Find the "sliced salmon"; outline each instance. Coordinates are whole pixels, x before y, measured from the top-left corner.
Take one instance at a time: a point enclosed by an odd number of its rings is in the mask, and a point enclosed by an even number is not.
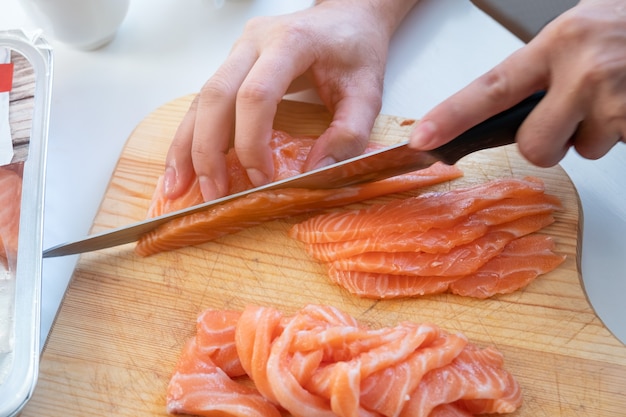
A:
[[[304,388],[295,376],[290,365],[292,354],[290,350],[290,342],[301,329],[307,327],[308,317],[301,315],[297,315],[291,319],[282,332],[273,342],[267,360],[267,375],[271,385],[273,394],[282,407],[296,417],[314,416],[325,417],[337,417],[331,408],[330,399],[315,394]]]
[[[337,259],[331,263],[333,268],[339,270],[372,272],[384,274],[412,275],[421,276],[446,276],[450,277],[466,275],[474,272],[488,261],[500,253],[507,244],[516,238],[535,232],[552,223],[554,219],[551,214],[541,214],[521,218],[505,224],[494,226],[484,235],[467,244],[458,246],[446,253],[436,254],[420,252],[368,252],[346,258]]]
[[[208,356],[215,365],[223,370],[229,377],[235,377],[247,374],[242,365],[235,342],[235,336],[236,326],[242,313],[236,311],[207,309],[200,314],[197,320],[196,331],[196,336],[197,346],[199,354]]]
[[[329,273],[331,280],[355,295],[365,298],[384,299],[419,296],[449,292],[459,295],[483,299],[499,294],[507,294],[523,288],[539,276],[550,272],[563,263],[566,257],[554,252],[554,241],[550,236],[534,234],[515,239],[505,246],[502,252],[486,263],[475,272],[464,276],[443,277],[439,276],[416,276],[385,274],[357,271],[340,271],[331,267]]]
[[[136,247],[136,254],[144,256],[188,246],[197,245],[268,221],[317,210],[341,206],[388,194],[408,191],[420,187],[432,185],[460,177],[463,173],[456,167],[438,163],[426,169],[372,183],[332,190],[316,190],[290,189],[262,192],[214,207],[206,211],[173,220],[141,238]],[[304,161],[314,139],[308,138],[294,138],[284,132],[274,131],[271,145],[274,152],[274,181],[289,177],[302,172]],[[172,200],[166,198],[163,192],[163,179],[159,178],[148,212],[147,218],[154,217],[202,203],[202,197],[197,179],[194,180],[188,190],[179,198]],[[227,164],[230,176],[229,195],[251,188],[251,184],[233,151],[227,155]],[[368,150],[375,149],[372,145]]]
[[[253,388],[235,382],[220,368],[215,365],[207,356],[200,354],[195,337],[187,342],[177,365],[176,370],[169,382],[166,396],[167,412],[173,414],[189,414],[212,417],[222,416],[243,417],[277,417],[281,415],[277,408],[261,395]]]
[[[432,228],[425,231],[415,231],[383,233],[377,233],[367,238],[335,242],[311,243],[305,245],[305,249],[310,256],[322,262],[331,262],[338,259],[345,258],[367,252],[413,252],[446,253],[456,246],[469,243],[482,236],[488,231],[488,225],[483,222],[467,219],[448,228]]]
[[[379,299],[418,296],[448,292],[460,295],[482,298],[514,291],[523,287],[540,275],[551,271],[564,261],[564,257],[554,253],[554,246],[542,244],[539,238],[520,238],[539,231],[554,222],[553,213],[563,208],[558,197],[544,193],[543,181],[530,177],[522,180],[502,179],[441,193],[431,193],[375,205],[363,209],[338,211],[315,216],[292,227],[289,235],[302,241],[308,254],[327,265],[330,280],[361,297]]]
[[[504,294],[513,292],[526,286],[538,276],[553,270],[565,261],[565,256],[554,253],[554,242],[551,237],[543,235],[530,235],[514,240],[505,247],[501,254],[490,261],[480,268],[474,273],[464,277],[450,284],[450,291],[455,294],[479,298],[486,298],[496,294]]]
[[[375,273],[377,272],[351,271],[337,270],[331,266],[329,269],[329,276],[331,280],[353,294],[362,298],[383,299],[389,299],[407,297],[412,297],[436,294],[447,292],[452,283],[462,278],[461,276],[452,276],[448,277],[438,276],[415,276]]]
[[[437,334],[409,355],[406,359],[373,374],[364,379],[361,384],[361,401],[364,406],[386,416],[397,416],[402,411],[411,395],[417,388],[423,377],[431,370],[440,368],[452,362],[468,344],[467,339],[463,335],[447,334],[438,328]]]
[[[472,417],[473,415],[459,406],[453,403],[449,404],[443,404],[436,407],[432,410],[428,417]]]
[[[274,416],[278,410],[284,410],[293,416],[355,417],[360,416],[412,416],[467,417],[475,413],[512,412],[521,405],[521,390],[513,376],[504,369],[502,355],[493,348],[479,349],[460,334],[450,334],[433,324],[402,322],[395,326],[374,329],[357,322],[355,318],[332,306],[308,305],[289,317],[270,307],[248,306],[240,315],[230,311],[209,310],[199,315],[197,335],[186,344],[167,391],[168,412],[218,416]],[[259,390],[234,381],[214,363],[206,353],[232,344],[233,340],[242,356],[241,362],[256,388],[261,384],[266,388]],[[231,325],[236,320],[234,333]]]
[[[451,227],[461,218],[493,204],[505,198],[526,198],[544,193],[544,183],[534,178],[520,179],[508,178],[488,182],[471,187],[455,189],[445,192],[423,194],[416,197],[396,200],[362,209],[322,214],[295,225],[290,231],[290,236],[305,243],[338,242],[371,237],[377,233],[389,233],[420,232],[433,228]]]
[[[472,345],[468,345],[450,364],[430,371],[422,379],[400,414],[401,417],[418,416],[428,416],[438,405],[459,402],[464,409],[472,408],[470,412],[474,414],[493,413],[510,413],[514,411],[520,406],[522,401],[521,388],[511,374],[502,369],[503,360],[501,354],[493,348],[479,349]]]
[[[312,377],[306,386],[310,390],[330,397],[333,388],[330,382],[340,374],[348,369],[343,366],[359,369],[359,378],[363,379],[377,372],[381,371],[406,360],[416,350],[425,344],[429,345],[439,335],[439,329],[432,325],[428,324],[417,325],[413,323],[402,323],[395,327],[376,330],[347,327],[332,327],[328,330],[333,329],[335,334],[345,336],[338,339],[343,341],[342,345],[335,344],[336,348],[344,353],[340,358],[334,358],[325,362],[335,362],[319,369]],[[359,340],[358,335],[363,335],[366,344]],[[320,346],[316,349],[328,349],[328,346]],[[334,368],[338,364],[342,364],[340,368]],[[375,344],[370,342],[375,338]],[[351,347],[347,353],[346,347]]]
[[[249,306],[243,312],[235,333],[235,339],[238,353],[243,367],[248,375],[255,381],[255,386],[265,397],[277,405],[278,402],[273,392],[267,369],[267,364],[272,344],[282,331],[282,313],[275,309],[265,307]]]
[[[506,198],[474,213],[463,217],[449,227],[437,227],[422,231],[413,231],[412,220],[404,224],[405,231],[386,233],[387,223],[398,221],[394,218],[389,218],[386,223],[381,223],[379,228],[369,236],[364,238],[337,242],[309,243],[304,246],[308,254],[319,261],[327,262],[365,252],[412,252],[445,253],[457,246],[469,243],[482,236],[487,232],[489,226],[497,225],[515,220],[525,216],[550,213],[561,208],[560,201],[556,197],[546,194],[540,194],[525,198]]]

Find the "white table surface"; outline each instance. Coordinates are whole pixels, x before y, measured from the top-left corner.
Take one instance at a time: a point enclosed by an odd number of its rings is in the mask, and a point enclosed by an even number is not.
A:
[[[128,14],[113,42],[99,50],[88,52],[75,50],[49,39],[54,48],[54,74],[46,193],[44,246],[49,246],[81,237],[88,233],[120,153],[133,128],[147,115],[162,104],[184,95],[196,92],[224,59],[248,18],[255,15],[279,14],[307,7],[311,0],[228,0],[223,8],[217,9],[211,0],[132,0]],[[397,33],[390,52],[382,113],[419,119],[432,106],[490,68],[523,44],[466,0],[423,0],[410,14]],[[617,337],[626,342],[626,271],[626,146],[620,144],[601,160],[587,162],[571,151],[561,163],[573,181],[580,195],[584,216],[582,271],[585,289],[597,314]],[[41,345],[47,336],[73,271],[77,256],[44,260]],[[3,0],[0,15],[0,29],[37,29],[36,25],[25,14],[17,0]]]

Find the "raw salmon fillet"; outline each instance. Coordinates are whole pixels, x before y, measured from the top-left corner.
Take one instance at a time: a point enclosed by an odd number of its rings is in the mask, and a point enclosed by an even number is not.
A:
[[[358,210],[339,211],[318,215],[292,227],[289,235],[302,241],[307,252],[316,259],[328,265],[329,276],[332,281],[358,296],[377,299],[419,296],[447,292],[479,298],[508,293],[524,287],[537,277],[555,269],[565,258],[554,253],[554,246],[550,239],[523,238],[541,230],[554,222],[552,213],[563,208],[558,198],[545,193],[543,182],[536,178],[515,179],[507,178],[445,192],[423,194],[417,197],[396,200]]]
[[[461,176],[462,172],[456,167],[438,163],[426,169],[376,182],[331,190],[317,190],[289,189],[261,192],[220,205],[201,213],[194,214],[173,220],[142,237],[136,247],[136,253],[142,257],[187,246],[197,245],[269,221],[316,210],[340,206],[388,194],[402,192],[450,180]],[[310,138],[294,138],[284,132],[274,131],[271,143],[274,154],[274,181],[286,178],[302,172],[304,162],[314,140]],[[196,178],[185,194],[173,201],[164,197],[161,177],[158,182],[146,217],[151,218],[198,204],[203,201],[199,185]],[[227,154],[227,163],[230,179],[229,194],[240,192],[253,187],[232,150]],[[373,150],[380,146],[373,145],[367,150]]]
[[[459,334],[449,334],[434,324],[402,322],[393,327],[371,328],[358,322],[351,316],[332,306],[308,305],[289,317],[271,307],[249,306],[241,313],[209,309],[199,315],[196,336],[186,343],[168,386],[166,399],[168,412],[210,416],[274,416],[283,411],[295,416],[367,416],[464,417],[486,413],[510,413],[520,407],[522,400],[521,389],[513,376],[504,369],[502,356],[493,346],[481,349]],[[220,361],[200,352],[230,351],[234,344],[241,364],[252,385],[221,370]]]
[[[15,164],[13,165],[0,167],[0,261],[9,270],[15,270],[18,246],[19,228],[22,188],[22,164]]]

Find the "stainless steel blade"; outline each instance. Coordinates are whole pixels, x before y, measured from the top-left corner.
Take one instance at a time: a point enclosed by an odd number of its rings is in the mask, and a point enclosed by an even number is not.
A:
[[[213,207],[254,193],[285,188],[328,189],[343,187],[383,179],[429,166],[439,160],[426,152],[417,152],[407,149],[408,141],[394,146],[292,177],[204,203],[158,217],[139,222],[115,229],[92,235],[77,241],[52,247],[43,252],[43,258],[68,255],[96,250],[136,241],[144,234],[176,218],[207,210]]]
[[[76,241],[51,247],[43,252],[44,258],[76,254],[120,245],[138,240],[141,236],[174,219],[207,210],[213,207],[259,192],[286,188],[331,189],[380,180],[427,167],[438,161],[453,164],[461,158],[475,151],[513,143],[518,127],[542,97],[542,92],[530,97],[514,107],[491,118],[469,130],[452,141],[434,150],[418,152],[408,148],[408,141],[295,176],[178,211],[115,229],[92,235]]]

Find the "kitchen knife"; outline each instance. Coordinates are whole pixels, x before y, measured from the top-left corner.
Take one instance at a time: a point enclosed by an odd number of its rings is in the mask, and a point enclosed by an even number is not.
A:
[[[521,124],[543,96],[543,92],[539,92],[524,100],[515,106],[492,117],[470,129],[450,142],[430,151],[415,151],[409,148],[407,141],[379,150],[285,179],[160,216],[86,237],[76,241],[51,247],[43,252],[44,258],[76,254],[115,246],[135,241],[148,232],[176,218],[207,210],[215,206],[258,192],[288,188],[331,189],[379,180],[428,167],[438,161],[452,165],[465,156],[476,151],[514,143],[517,130]]]

